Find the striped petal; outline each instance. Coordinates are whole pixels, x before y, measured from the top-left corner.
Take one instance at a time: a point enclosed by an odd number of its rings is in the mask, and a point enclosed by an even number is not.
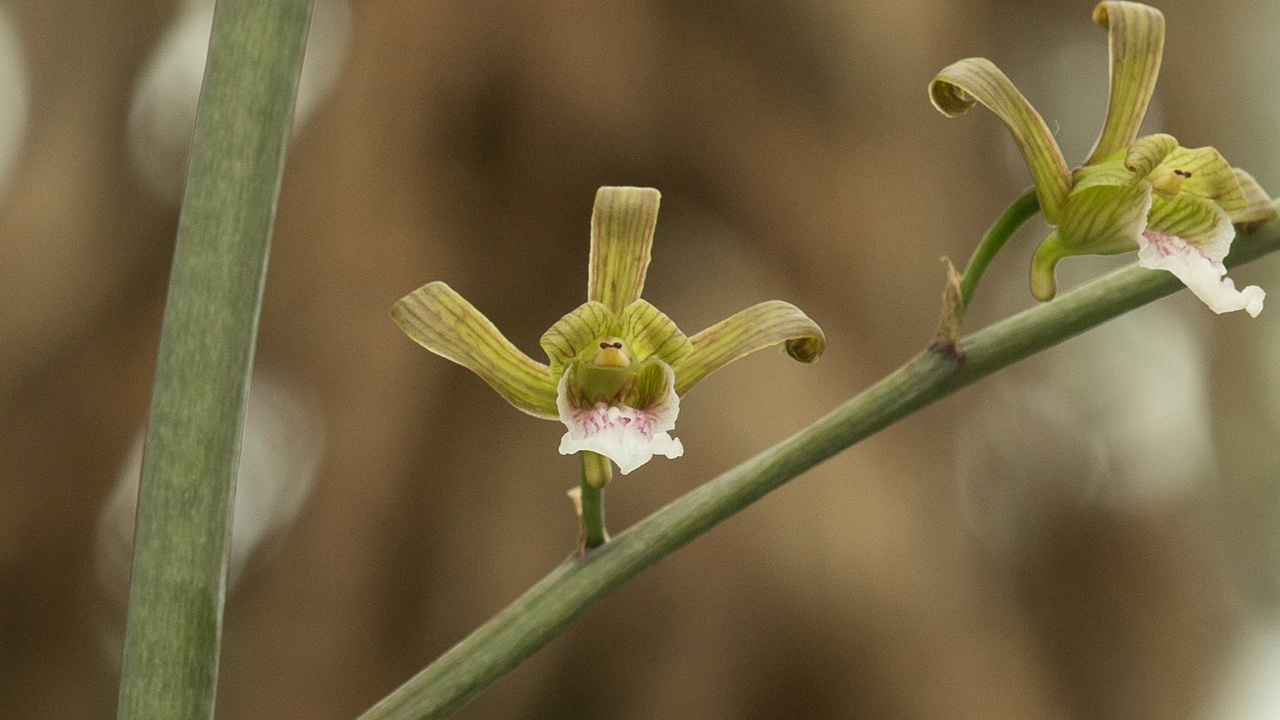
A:
[[[1032,295],[1042,302],[1050,300],[1057,294],[1055,271],[1058,261],[1069,256],[1091,254],[1104,255],[1128,252],[1138,249],[1140,235],[1147,226],[1147,215],[1152,203],[1152,187],[1146,180],[1132,181],[1133,174],[1123,168],[1119,162],[1109,162],[1102,165],[1083,168],[1077,172],[1079,180],[1069,196],[1059,225],[1039,246],[1032,263],[1030,280]]]
[[[620,336],[626,339],[635,362],[644,362],[653,356],[673,366],[684,360],[692,351],[692,346],[688,338],[667,316],[645,300],[641,299],[628,305],[622,312]]]
[[[673,367],[676,375],[675,391],[682,396],[699,381],[724,366],[748,354],[784,342],[786,350],[794,359],[808,363],[816,361],[825,350],[825,337],[820,327],[795,306],[782,301],[770,301],[752,306],[701,332],[690,339],[692,351],[684,361]]]
[[[1206,200],[1187,194],[1181,194],[1170,197],[1154,192],[1146,226],[1156,231],[1178,237],[1199,248],[1212,260],[1220,262],[1228,255],[1235,231],[1228,214],[1219,206]]]
[[[1178,147],[1168,155],[1152,174],[1153,185],[1157,176],[1166,171],[1179,171],[1183,179],[1178,187],[1178,194],[1188,194],[1214,202],[1225,210],[1230,217],[1246,211],[1248,204],[1235,172],[1217,150],[1211,146],[1192,149]]]
[[[534,361],[509,342],[487,318],[445,283],[433,281],[398,301],[391,310],[392,319],[411,338],[427,349],[475,372],[512,405],[528,414],[547,419],[557,419],[556,383],[547,366]]]
[[[1005,122],[1019,147],[1034,179],[1038,198],[1046,219],[1051,224],[1056,224],[1071,184],[1071,177],[1060,149],[1042,118],[1002,71],[985,58],[967,58],[942,69],[930,84],[930,97],[935,107],[947,117],[962,115],[980,101]]]
[[[653,188],[619,187],[601,187],[597,192],[592,219],[588,298],[602,303],[615,313],[640,298],[651,256],[651,248],[661,194]]]
[[[1222,261],[1227,255],[1235,235],[1235,229],[1228,214],[1218,204],[1185,194],[1167,198],[1156,193],[1149,216],[1149,226],[1139,240],[1139,264],[1147,268],[1165,270],[1175,275],[1216,314],[1244,309],[1255,318],[1262,310],[1265,292],[1256,285],[1237,290],[1231,279],[1225,277],[1227,271]]]
[[[1239,226],[1242,232],[1250,232],[1262,225],[1275,221],[1277,217],[1277,210],[1271,199],[1252,176],[1247,172],[1238,168],[1232,168],[1246,202],[1246,207],[1239,213],[1232,215],[1231,220]]]
[[[541,337],[540,344],[551,362],[550,367],[551,376],[556,377],[562,375],[566,367],[584,350],[591,346],[601,338],[610,334],[611,327],[615,321],[615,315],[601,302],[589,301],[564,316]]]
[[[1093,20],[1109,31],[1110,67],[1110,98],[1104,127],[1086,163],[1092,164],[1130,145],[1136,137],[1152,96],[1161,64],[1164,39],[1164,17],[1158,9],[1132,2],[1107,1],[1099,3],[1094,9]]]

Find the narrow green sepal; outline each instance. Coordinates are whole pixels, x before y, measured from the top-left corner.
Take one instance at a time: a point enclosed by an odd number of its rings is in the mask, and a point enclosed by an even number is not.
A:
[[[429,350],[473,371],[516,408],[534,416],[550,419],[558,418],[556,399],[556,380],[552,379],[548,366],[534,361],[509,342],[487,318],[445,283],[437,281],[427,284],[398,301],[391,310],[392,319],[413,340]]]
[[[605,186],[597,191],[592,218],[591,246],[589,266],[588,299],[602,303],[615,313],[640,298],[651,257],[651,249],[661,194],[654,188],[620,187]]]
[[[1001,70],[985,58],[969,58],[958,61],[940,71],[929,86],[931,101],[938,110],[949,117],[954,117],[965,113],[980,101],[1005,122],[1019,147],[1032,175],[1042,210],[1049,224],[1055,224],[1071,185],[1071,176],[1060,149],[1043,119]]]
[[[1109,1],[1098,3],[1093,12],[1094,22],[1109,30],[1110,74],[1110,88],[1108,108],[1103,129],[1085,164],[1092,164],[1129,146],[1136,137],[1151,99],[1161,66],[1164,38],[1164,17],[1159,10],[1139,3]]]
[[[825,337],[819,326],[795,306],[782,301],[769,301],[752,306],[691,337],[692,353],[682,362],[673,366],[676,376],[676,393],[681,396],[703,378],[739,358],[766,347],[784,343],[787,351],[794,359],[807,363],[816,361],[825,349]]]

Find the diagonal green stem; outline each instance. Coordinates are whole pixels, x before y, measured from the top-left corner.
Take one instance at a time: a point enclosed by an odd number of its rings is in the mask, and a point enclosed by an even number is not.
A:
[[[968,308],[980,279],[991,262],[1008,240],[1023,224],[1041,210],[1034,187],[1013,202],[997,219],[989,229],[971,256],[961,281],[961,293],[964,309]]]
[[[118,710],[120,720],[192,720],[212,718],[215,698],[231,511],[246,398],[271,233],[295,95],[311,13],[311,0],[219,0],[216,7],[161,335],[143,468]]]
[[[570,557],[526,593],[429,666],[362,715],[360,720],[420,720],[447,716],[559,634],[570,623],[631,578],[758,499],[839,452],[920,409],[992,373],[1128,311],[1184,288],[1170,273],[1129,266],[970,335],[960,342],[961,356],[931,347],[891,374],[802,431],[668,504],[584,558]],[[1252,237],[1237,239],[1227,263],[1231,267],[1280,249],[1280,223],[1273,223]]]

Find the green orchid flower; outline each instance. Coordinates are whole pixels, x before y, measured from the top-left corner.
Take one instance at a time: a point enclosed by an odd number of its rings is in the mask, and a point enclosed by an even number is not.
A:
[[[1248,173],[1230,166],[1214,148],[1183,149],[1173,137],[1163,134],[1137,138],[1159,72],[1164,40],[1164,17],[1158,10],[1135,2],[1099,2],[1092,15],[1096,23],[1109,30],[1110,66],[1110,97],[1104,127],[1084,166],[1071,173],[1045,121],[996,66],[984,58],[966,58],[943,69],[930,84],[930,100],[948,117],[960,116],[980,101],[1007,124],[1030,169],[1044,218],[1054,229],[1038,248],[1031,269],[1031,291],[1038,300],[1051,300],[1056,293],[1055,268],[1060,259],[1075,255],[1106,255],[1137,251],[1140,266],[1172,272],[1216,314],[1243,309],[1256,318],[1266,293],[1255,285],[1237,291],[1223,264],[1236,233],[1235,224],[1247,228],[1276,219],[1276,212],[1269,197]]]
[[[390,314],[405,333],[427,349],[474,371],[516,408],[537,417],[561,420],[567,430],[558,449],[563,455],[589,451],[610,458],[625,475],[658,454],[674,459],[684,453],[681,441],[672,437],[681,397],[707,375],[756,350],[782,343],[790,356],[805,363],[817,361],[826,343],[820,327],[793,305],[778,300],[755,305],[689,338],[664,314],[640,297],[648,268],[660,194],[652,188],[601,187],[596,196],[592,222],[588,301],[563,317],[539,340],[550,364],[537,363],[510,343],[485,316],[443,282],[431,282],[396,302]]]

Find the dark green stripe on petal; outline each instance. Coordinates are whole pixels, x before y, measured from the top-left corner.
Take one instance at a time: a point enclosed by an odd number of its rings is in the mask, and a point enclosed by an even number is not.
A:
[[[579,353],[604,336],[609,335],[615,320],[615,314],[601,302],[589,301],[564,316],[540,337],[540,344],[551,362],[550,369],[552,376],[558,378]]]
[[[1148,217],[1148,227],[1171,236],[1175,236],[1200,249],[1210,260],[1221,261],[1227,256],[1234,231],[1227,215],[1220,206],[1193,195],[1185,194],[1170,197],[1157,194],[1153,195],[1153,201]]]
[[[640,297],[651,256],[651,248],[661,194],[656,189],[629,187],[601,187],[597,192],[592,219],[591,248],[589,267],[589,299],[603,303],[617,313]]]
[[[1110,98],[1104,127],[1086,164],[1092,164],[1130,145],[1136,137],[1153,93],[1161,64],[1164,38],[1164,17],[1159,10],[1139,3],[1107,1],[1097,4],[1093,14],[1094,22],[1109,30],[1110,68]]]
[[[627,306],[622,313],[620,334],[628,343],[635,362],[643,362],[654,356],[674,366],[685,359],[693,350],[688,338],[667,316],[645,300],[640,299]]]
[[[1245,210],[1231,216],[1232,221],[1241,227],[1242,231],[1249,232],[1264,224],[1277,220],[1277,210],[1271,199],[1252,176],[1247,172],[1238,168],[1232,168],[1246,202]]]
[[[473,371],[516,408],[535,416],[550,419],[558,418],[556,399],[557,380],[553,379],[547,366],[532,360],[507,340],[490,321],[444,282],[432,282],[397,301],[390,312],[393,320],[411,338],[427,349]]]
[[[1072,191],[1062,218],[1056,230],[1061,246],[1070,255],[1092,254],[1105,255],[1136,251],[1138,247],[1137,237],[1145,229],[1152,193],[1150,184],[1144,181],[1129,185],[1115,185],[1103,184],[1077,188]]]
[[[930,97],[937,110],[951,118],[965,113],[980,101],[1005,122],[1022,152],[1035,182],[1038,198],[1046,220],[1055,225],[1071,184],[1070,174],[1060,149],[1042,118],[999,68],[984,58],[968,58],[952,64],[939,72],[930,85]]]
[[[1178,147],[1164,159],[1160,167],[1182,172],[1184,178],[1179,186],[1181,192],[1210,200],[1218,204],[1231,216],[1243,212],[1248,205],[1235,172],[1213,146],[1190,149]]]
[[[815,362],[825,350],[825,336],[817,324],[795,306],[782,301],[770,301],[752,306],[701,332],[690,339],[693,350],[686,360],[673,367],[676,374],[676,393],[681,396],[706,376],[732,362],[757,350],[785,342],[788,354],[802,362]]]
[[[1173,136],[1166,134],[1154,134],[1137,139],[1129,146],[1126,152],[1124,161],[1125,167],[1142,177],[1149,175],[1159,165],[1175,150],[1179,147],[1177,141]]]

